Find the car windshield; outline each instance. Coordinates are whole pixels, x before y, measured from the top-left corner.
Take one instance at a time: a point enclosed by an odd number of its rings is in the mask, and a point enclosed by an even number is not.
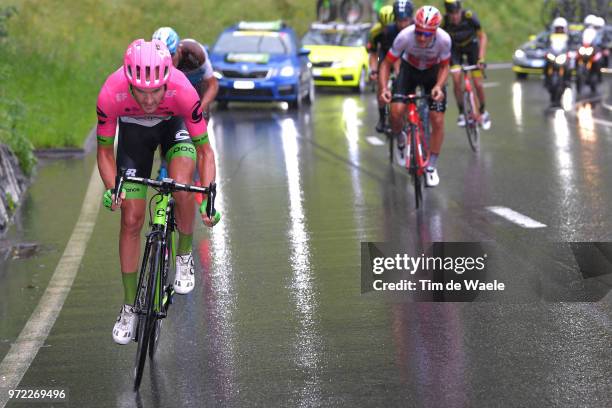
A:
[[[324,31],[319,30],[311,30],[303,37],[302,41],[303,45],[322,45],[343,46],[360,47],[365,46],[365,37],[362,33],[356,32]]]
[[[213,53],[255,53],[278,54],[289,54],[293,52],[293,48],[288,35],[282,32],[258,32],[235,31],[223,33],[213,48]]]

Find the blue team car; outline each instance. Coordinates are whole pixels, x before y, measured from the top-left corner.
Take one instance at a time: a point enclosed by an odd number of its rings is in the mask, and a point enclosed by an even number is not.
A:
[[[311,104],[314,100],[314,82],[308,57],[309,51],[301,48],[294,31],[278,20],[277,22],[242,22],[231,27],[222,32],[209,54],[215,76],[219,82],[219,91],[216,99],[220,108],[226,108],[229,101],[286,101],[293,110],[299,108],[304,100]]]

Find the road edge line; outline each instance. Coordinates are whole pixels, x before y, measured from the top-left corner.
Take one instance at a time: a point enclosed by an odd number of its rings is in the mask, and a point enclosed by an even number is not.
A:
[[[60,313],[76,276],[89,240],[92,234],[99,210],[103,186],[98,174],[97,168],[94,167],[78,220],[74,228],[61,258],[37,306],[19,335],[0,364],[0,408],[4,408],[9,401],[8,391],[17,388],[23,377],[46,340]]]

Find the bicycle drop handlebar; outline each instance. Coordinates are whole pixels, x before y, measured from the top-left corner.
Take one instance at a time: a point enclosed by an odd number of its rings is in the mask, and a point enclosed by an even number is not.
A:
[[[206,213],[209,218],[215,217],[216,211],[214,205],[214,203],[216,196],[216,183],[212,182],[208,187],[200,187],[176,182],[174,179],[169,178],[165,178],[161,180],[157,180],[146,178],[126,176],[124,171],[123,173],[116,176],[115,183],[115,204],[119,206],[119,196],[118,191],[120,192],[125,182],[135,183],[152,187],[162,194],[166,194],[178,191],[182,191],[206,194],[208,197],[206,204]]]

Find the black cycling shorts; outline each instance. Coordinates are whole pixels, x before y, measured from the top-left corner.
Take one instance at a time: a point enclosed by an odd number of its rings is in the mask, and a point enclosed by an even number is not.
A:
[[[439,64],[433,67],[425,70],[421,70],[417,69],[403,59],[402,61],[399,74],[393,88],[392,103],[400,102],[407,103],[406,96],[415,93],[418,85],[422,86],[424,93],[429,94],[436,83],[439,69]],[[430,111],[439,112],[446,112],[446,85],[442,89],[444,93],[444,98],[441,102],[437,102],[430,98],[429,103],[429,107]]]
[[[479,51],[479,47],[478,42],[472,42],[462,47],[456,46],[458,47],[453,46],[451,50],[451,69],[459,67],[467,62],[467,65],[475,65],[478,63]],[[465,56],[465,62],[463,61]]]
[[[178,156],[195,156],[195,147],[181,117],[172,117],[151,127],[145,126],[140,124],[125,122],[120,118],[119,125],[117,156],[117,170],[126,169],[129,176],[149,178],[151,175],[155,151],[160,144],[162,148],[162,155],[164,159],[173,148],[186,150]]]

